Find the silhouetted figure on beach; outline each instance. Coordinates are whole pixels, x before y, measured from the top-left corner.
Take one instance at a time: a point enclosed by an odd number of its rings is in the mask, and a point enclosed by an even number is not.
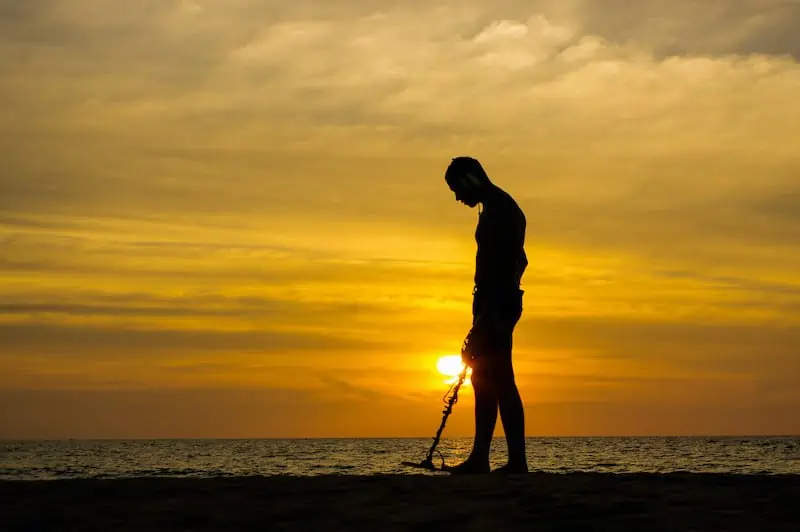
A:
[[[475,395],[475,434],[473,448],[466,462],[446,469],[455,474],[489,473],[489,456],[491,443],[499,411],[507,441],[509,463],[496,471],[510,473],[523,473],[528,471],[525,453],[523,404],[515,382],[512,364],[512,342],[513,330],[522,313],[522,294],[519,283],[528,263],[524,249],[526,220],[523,212],[511,196],[491,182],[480,163],[475,159],[468,157],[454,158],[445,172],[445,178],[456,199],[470,207],[482,206],[475,235],[477,250],[473,297],[473,324],[463,356],[472,369],[471,379]]]

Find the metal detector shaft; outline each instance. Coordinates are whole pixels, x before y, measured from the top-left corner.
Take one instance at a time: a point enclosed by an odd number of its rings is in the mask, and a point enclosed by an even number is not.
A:
[[[439,443],[441,436],[446,424],[447,419],[451,413],[454,405],[457,402],[458,392],[466,378],[468,367],[465,363],[456,384],[443,412],[443,417],[440,425],[433,439],[433,443],[428,452],[427,457],[423,464],[430,464],[430,467],[433,467],[433,455]]]

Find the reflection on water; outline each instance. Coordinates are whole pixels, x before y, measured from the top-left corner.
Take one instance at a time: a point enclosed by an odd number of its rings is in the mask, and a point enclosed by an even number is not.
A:
[[[430,444],[429,439],[306,439],[302,440],[128,440],[16,442],[8,441],[0,443],[0,479],[50,479],[95,477],[114,478],[141,476],[176,476],[199,477],[258,475],[389,474],[433,474],[417,469],[408,469],[399,465],[402,460],[422,460]],[[528,459],[531,471],[560,472],[586,471],[618,473],[645,472],[714,472],[744,474],[800,474],[800,438],[783,437],[769,438],[704,438],[604,438],[528,438]],[[470,449],[471,439],[444,439],[439,447],[450,465],[466,457]],[[500,466],[505,460],[505,440],[496,438],[493,447],[493,466]]]

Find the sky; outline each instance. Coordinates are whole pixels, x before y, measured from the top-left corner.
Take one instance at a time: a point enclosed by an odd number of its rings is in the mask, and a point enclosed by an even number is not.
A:
[[[283,2],[252,0],[0,0],[0,341],[0,438],[313,437],[431,436],[440,422],[444,377],[435,370],[438,357],[458,353],[470,325],[477,212],[455,202],[442,177],[450,158],[468,154],[479,159],[494,182],[514,196],[528,218],[524,310],[515,334],[514,361],[530,436],[581,435],[800,434],[800,2],[793,0],[520,0]],[[469,435],[473,429],[471,388],[467,387],[448,424],[447,435]]]

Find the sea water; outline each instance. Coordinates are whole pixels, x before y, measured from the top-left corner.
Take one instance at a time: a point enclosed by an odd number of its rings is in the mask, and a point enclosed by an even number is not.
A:
[[[184,440],[104,440],[0,441],[0,480],[19,480],[86,478],[263,476],[279,475],[315,476],[322,475],[429,474],[422,470],[401,466],[402,460],[421,461],[432,442],[428,439],[268,439]],[[560,437],[560,438],[527,438],[527,456],[531,471],[551,472],[656,473],[683,472],[743,474],[800,474],[800,437]],[[472,441],[467,438],[444,439],[439,447],[446,462],[451,465],[465,459]],[[492,466],[502,465],[506,458],[505,440],[500,438],[493,441]],[[438,465],[441,460],[437,454],[435,461]]]

